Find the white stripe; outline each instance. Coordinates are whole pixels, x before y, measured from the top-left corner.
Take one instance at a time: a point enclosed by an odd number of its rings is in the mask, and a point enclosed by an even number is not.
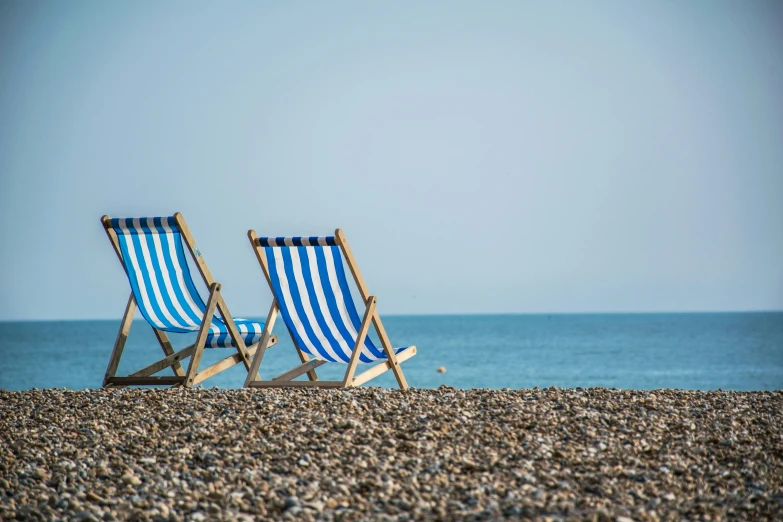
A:
[[[139,233],[138,235],[142,254],[153,289],[154,294],[160,309],[163,314],[172,326],[179,328],[186,328],[187,326],[180,323],[173,315],[168,308],[163,297],[158,281],[152,256],[147,243],[148,233]],[[139,230],[143,226],[139,219],[134,219],[134,223],[138,223]],[[146,218],[145,224],[148,228],[150,224],[150,218]],[[157,234],[150,234],[153,238],[153,243],[156,238]],[[160,261],[160,255],[158,251],[156,259]]]
[[[319,273],[315,251],[315,247],[308,247],[308,257],[313,283],[318,305],[323,313],[325,321],[332,335],[337,341],[343,351],[343,355],[339,358],[349,361],[353,349],[353,345],[349,346],[339,331],[327,303]]]
[[[210,326],[209,331],[211,336],[211,346],[216,348],[223,346],[219,344],[219,336],[223,333],[220,329],[218,323],[217,325],[213,316],[213,321]]]
[[[210,326],[209,330],[212,337],[212,341],[211,343],[212,347],[221,347],[225,345],[220,344],[220,335],[227,333],[228,330],[222,331],[219,327],[219,325],[215,323],[213,317],[213,322]],[[230,337],[228,337],[229,341],[230,343]]]
[[[300,347],[316,358],[322,359],[323,358],[316,348],[313,346],[308,337],[301,321],[294,306],[286,275],[284,269],[284,262],[281,249],[274,249],[273,252],[275,260],[277,274],[280,285],[283,300],[289,312],[289,315],[297,332],[306,345],[305,347]]]
[[[343,354],[337,354],[323,333],[313,311],[308,290],[305,284],[299,253],[297,248],[292,248],[290,251],[292,261],[294,277],[298,287],[303,309],[313,332],[326,352],[336,359],[347,362],[351,358]]]
[[[327,243],[327,241],[325,237],[319,237],[318,240],[318,245],[323,246],[328,246]]]
[[[136,228],[140,246],[140,253],[147,273],[150,280],[152,295],[165,319],[170,324],[165,326],[181,327],[169,312],[166,307],[154,272],[154,265],[146,242],[147,234],[141,231],[142,226],[140,218],[134,218],[133,223]]]
[[[130,262],[136,275],[137,284],[141,295],[142,301],[146,314],[155,326],[159,328],[166,328],[166,326],[156,315],[151,305],[143,277],[140,277],[141,273],[131,236],[127,228],[123,233],[124,240],[129,257]]]

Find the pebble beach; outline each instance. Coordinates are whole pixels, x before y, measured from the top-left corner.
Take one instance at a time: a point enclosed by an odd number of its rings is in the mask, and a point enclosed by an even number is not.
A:
[[[0,391],[0,520],[47,520],[487,520],[524,519],[613,521],[700,520],[783,520],[783,391],[757,392],[585,389],[461,390],[445,387],[437,389],[265,390],[161,389]]]

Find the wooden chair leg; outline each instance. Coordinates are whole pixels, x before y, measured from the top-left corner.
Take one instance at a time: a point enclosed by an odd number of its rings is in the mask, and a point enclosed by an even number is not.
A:
[[[191,358],[188,368],[184,385],[189,388],[193,386],[211,324],[219,297],[220,291],[220,284],[214,282],[210,288],[209,298],[207,302],[206,309],[197,337],[195,345],[195,350]]]
[[[379,315],[376,310],[373,316],[373,323],[379,336],[381,343],[397,382],[401,389],[407,389],[408,385],[384,328]],[[370,296],[366,285],[362,277],[357,264],[342,230],[338,228],[334,231],[344,257],[353,276],[358,289],[363,299],[367,302]]]
[[[373,316],[373,323],[379,336],[383,348],[388,360],[390,368],[394,374],[400,389],[406,389],[409,387],[401,368],[399,362],[381,321],[380,317],[376,311]]]
[[[343,381],[343,386],[348,387],[353,385],[353,378],[359,359],[360,354],[370,327],[371,321],[375,311],[377,299],[372,295],[367,299],[366,310],[357,337],[356,341]]]
[[[244,385],[244,387],[248,387],[252,381],[261,381],[261,377],[258,374],[259,368],[271,337],[271,333],[278,314],[279,309],[276,300],[273,301],[265,323],[261,338],[258,345],[258,348],[250,366]]]
[[[116,373],[132,323],[133,318],[137,307],[133,294],[131,292],[121,323],[120,327],[106,371],[102,386],[106,387],[110,379],[115,377]]]
[[[246,369],[248,371],[252,362],[247,348],[241,335],[234,321],[222,296],[220,295],[217,302],[217,307],[222,316],[223,322],[227,326],[228,332],[241,359]]]

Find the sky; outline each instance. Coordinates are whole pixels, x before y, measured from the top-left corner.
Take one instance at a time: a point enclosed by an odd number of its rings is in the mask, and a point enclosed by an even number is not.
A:
[[[272,297],[245,234],[252,227],[260,235],[327,235],[342,227],[381,314],[717,311],[783,310],[783,2],[709,0],[637,2],[617,1],[188,2],[2,1],[0,12],[0,320],[120,318],[130,287],[98,220],[104,213],[116,217],[163,216],[182,211],[234,315],[264,316]]]

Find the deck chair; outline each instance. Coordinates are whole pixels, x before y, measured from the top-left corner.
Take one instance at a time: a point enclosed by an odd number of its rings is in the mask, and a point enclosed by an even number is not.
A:
[[[333,237],[258,238],[254,230],[248,231],[248,236],[271,289],[274,298],[245,386],[257,388],[286,387],[312,387],[341,388],[359,386],[391,369],[401,390],[409,387],[399,364],[416,354],[416,346],[393,349],[376,309],[377,299],[369,293],[342,231],[338,228]],[[270,380],[261,380],[257,374],[279,312],[294,342],[302,364]],[[347,363],[347,368],[342,381],[319,381],[314,369],[328,362]],[[354,304],[343,267],[343,258],[348,265],[365,304],[364,317],[360,319]],[[367,334],[372,322],[378,334],[382,348],[377,348]],[[358,375],[354,375],[359,362],[370,363],[382,361]],[[308,380],[293,380],[307,372]]]
[[[240,362],[249,370],[264,324],[232,317],[221,294],[221,285],[214,280],[181,214],[177,213],[170,217],[140,218],[111,218],[103,216],[101,221],[130,282],[131,292],[104,378],[103,387],[121,387],[131,385],[167,385],[191,387]],[[166,357],[126,377],[117,377],[116,373],[137,307],[152,328]],[[214,348],[235,348],[236,353],[200,371],[199,365],[205,347]],[[184,241],[209,291],[209,297],[205,305],[194,284],[183,247]],[[198,332],[195,343],[175,353],[166,333],[184,333]],[[173,370],[174,376],[154,376],[170,366]],[[185,372],[180,362],[190,356],[189,368]],[[273,345],[277,341],[276,337],[267,341]]]

